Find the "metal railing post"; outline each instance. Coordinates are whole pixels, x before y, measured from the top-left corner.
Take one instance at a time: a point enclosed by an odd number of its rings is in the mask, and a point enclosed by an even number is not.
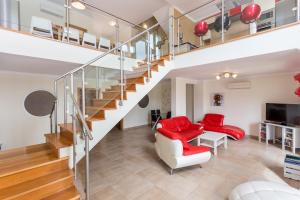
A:
[[[68,123],[67,122],[67,106],[68,108],[67,103],[67,88],[68,90],[67,85],[67,77],[64,77],[64,105],[63,103],[64,109],[64,124]]]
[[[116,37],[115,47],[118,47],[118,46],[120,42],[120,36],[119,27],[119,23],[117,19],[116,21],[115,28],[116,34],[115,38]],[[118,52],[118,48],[117,48],[115,54],[119,53]]]
[[[177,52],[179,55],[180,51],[180,20],[178,17],[177,22]],[[174,47],[175,49],[175,44]]]
[[[150,33],[148,30],[147,35],[147,82],[149,82],[151,77],[151,48],[150,37]]]
[[[300,0],[297,0],[297,21],[299,21],[300,19]]]
[[[222,18],[221,23],[222,23],[222,27],[221,32],[222,30],[221,34],[222,42],[224,42],[224,13],[225,15],[224,8],[224,0],[222,0],[221,4],[222,2],[222,9],[221,7],[222,11],[221,13],[222,17],[221,15]]]
[[[66,32],[67,38],[68,43],[69,41],[69,31],[70,25],[69,27],[70,23],[70,9],[69,11],[70,7],[70,0],[65,0],[66,15],[66,22],[67,34]]]
[[[100,96],[99,93],[100,84],[99,83],[99,76],[100,78],[99,74],[99,70],[100,72],[99,67],[96,67],[96,99],[97,99],[101,98],[98,96]]]
[[[82,112],[85,119],[86,112],[85,111],[85,68],[83,68],[82,71]]]
[[[54,126],[55,124],[54,130],[56,134],[57,132],[58,118],[57,118],[58,116],[58,112],[57,114],[58,110],[58,107],[57,109],[58,105],[58,94],[57,85],[57,81],[55,81],[54,84],[54,93],[56,98],[55,102],[54,115],[55,121]]]
[[[123,106],[124,94],[124,71],[123,67],[124,69],[123,62],[123,54],[122,47],[119,48],[120,52],[120,58],[119,56],[120,62],[120,93],[121,91],[120,97],[121,95],[119,105],[122,106]]]
[[[174,45],[175,37],[175,19],[173,15],[172,18],[172,60],[174,60],[175,56],[175,43]]]
[[[85,168],[85,188],[86,200],[89,200],[90,193],[89,176],[89,139],[86,133],[85,134],[85,154],[86,160],[84,161],[86,161],[85,166],[86,170]]]
[[[75,105],[72,105],[72,120],[73,136],[73,165],[74,175],[75,181],[77,178],[77,173],[76,150],[76,132],[77,134],[76,127],[76,109]],[[71,88],[70,88],[72,96],[74,96],[74,75],[72,72],[70,76],[71,82]],[[74,104],[75,104],[74,100],[73,103]]]

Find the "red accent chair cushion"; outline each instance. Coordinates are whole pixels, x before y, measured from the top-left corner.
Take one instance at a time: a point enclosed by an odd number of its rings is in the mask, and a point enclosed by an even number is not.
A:
[[[202,122],[206,125],[210,126],[221,127],[223,126],[224,119],[224,115],[218,114],[206,114]]]
[[[223,125],[224,117],[224,115],[209,113],[211,114],[206,114],[203,120],[204,121],[198,121],[204,126],[204,130],[207,131],[209,131],[218,132],[226,134],[230,136],[236,140],[240,140],[244,138],[245,134],[244,130],[238,127],[230,125]]]
[[[200,153],[209,152],[210,150],[210,148],[206,146],[193,146],[189,144],[189,149],[184,149],[183,151],[183,155],[186,156],[192,155]]]
[[[158,122],[162,125],[162,129],[166,129],[170,131],[178,133],[179,135],[188,141],[189,141],[195,138],[201,134],[202,134],[204,130],[202,125],[198,124],[192,124],[188,118],[184,116],[178,116],[180,117],[176,117],[168,119],[160,120],[160,122]]]

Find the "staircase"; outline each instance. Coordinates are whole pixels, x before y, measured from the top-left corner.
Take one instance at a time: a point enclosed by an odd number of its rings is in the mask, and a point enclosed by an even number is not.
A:
[[[57,134],[50,133],[45,135],[46,143],[15,149],[0,152],[0,200],[33,200],[37,199],[52,200],[76,200],[80,199],[80,195],[74,184],[74,175],[72,169],[74,160],[76,164],[85,154],[83,141],[78,133],[84,132],[82,125],[78,124],[74,133],[74,127],[72,123],[63,123],[59,124],[60,130]],[[102,98],[92,99],[92,105],[85,108],[87,118],[86,123],[92,133],[93,137],[89,149],[92,149],[137,103],[172,69],[172,64],[169,60],[169,56],[165,56],[158,60],[151,62],[150,71],[150,80],[148,80],[148,65],[141,63],[131,71],[127,71],[124,88],[123,95],[121,95],[122,88],[119,83],[112,85],[102,92]],[[74,134],[77,139],[76,144],[77,151],[74,159],[72,151],[74,142]],[[122,99],[123,105],[119,106]]]
[[[55,149],[48,143],[40,144],[6,151],[0,152],[0,200],[31,200],[35,199],[54,200],[79,200],[80,196],[75,187],[73,181],[73,172],[69,168],[68,161],[68,157],[59,158]]]

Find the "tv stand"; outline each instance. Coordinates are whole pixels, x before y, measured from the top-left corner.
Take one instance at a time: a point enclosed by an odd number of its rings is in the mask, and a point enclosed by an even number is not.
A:
[[[297,148],[300,148],[300,127],[291,126],[273,123],[271,122],[262,122],[261,124],[260,122],[259,142],[265,141],[267,145],[269,144],[269,140],[272,140],[273,144],[277,143],[275,142],[280,142],[282,146],[282,150],[285,150],[287,146],[288,147],[292,149],[293,154],[295,154]],[[280,134],[281,132],[281,137],[277,138],[276,137],[276,129],[281,129]]]

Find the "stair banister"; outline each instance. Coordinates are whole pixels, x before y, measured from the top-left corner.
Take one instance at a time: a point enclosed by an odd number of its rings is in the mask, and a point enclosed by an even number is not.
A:
[[[120,64],[120,81],[121,95],[120,93],[121,99],[119,103],[120,106],[123,106],[124,96],[124,56],[123,51],[121,46],[119,50],[120,52],[120,58],[119,56]]]
[[[90,187],[89,184],[89,140],[93,140],[93,137],[89,128],[87,124],[86,123],[84,115],[83,115],[77,102],[71,89],[70,96],[71,97],[73,104],[73,152],[73,165],[75,176],[75,180],[76,178],[76,169],[77,171],[76,162],[76,139],[77,141],[76,132],[76,114],[78,114],[79,119],[82,124],[83,128],[83,132],[85,143],[85,154],[86,158],[85,161],[86,161],[85,166],[85,192],[86,200],[89,200]],[[73,78],[73,74],[71,74],[71,85],[72,87]]]
[[[85,166],[86,170],[85,175],[85,195],[87,200],[89,199],[89,189],[90,191],[89,182],[89,140],[93,140],[93,135],[92,137],[91,131],[86,121],[85,95],[85,76],[88,71],[87,67],[106,56],[115,52],[120,52],[119,59],[120,80],[120,104],[122,107],[123,102],[126,97],[125,94],[127,86],[126,83],[127,82],[126,75],[124,67],[124,52],[122,49],[122,47],[137,39],[142,35],[146,34],[147,40],[147,52],[146,56],[147,68],[147,72],[146,76],[149,83],[151,76],[151,62],[152,56],[150,40],[150,31],[159,25],[158,23],[136,35],[125,42],[112,49],[102,54],[91,60],[85,64],[77,68],[72,70],[57,78],[54,82],[54,89],[56,97],[58,97],[58,80],[59,82],[62,78],[64,82],[64,123],[67,123],[68,117],[67,112],[68,104],[67,100],[67,96],[71,96],[72,106],[72,121],[73,143],[73,165],[76,176],[77,172],[76,165],[77,161],[76,158],[77,130],[76,132],[77,124],[77,120],[79,121],[83,131],[84,140],[85,148],[85,153],[86,161]],[[74,96],[75,95],[74,78],[75,73],[79,72],[81,71],[81,84],[82,89],[81,93],[82,99],[82,105],[79,105]],[[58,99],[55,105],[55,110],[54,114],[55,120],[55,133],[58,133],[57,129],[58,127]],[[97,78],[96,87],[97,92],[96,97],[98,100],[99,96],[99,66],[96,66],[96,80]],[[71,80],[71,84],[69,89],[67,85],[69,77]],[[174,53],[174,46],[173,44],[169,46],[172,50],[173,55]],[[172,16],[168,21],[168,23],[170,19],[174,20]]]
[[[150,33],[151,32],[147,31],[147,69],[148,73],[147,78],[147,82],[149,82],[151,77],[150,78],[151,74],[150,72],[151,64],[151,48],[150,44],[151,46],[150,41]]]

